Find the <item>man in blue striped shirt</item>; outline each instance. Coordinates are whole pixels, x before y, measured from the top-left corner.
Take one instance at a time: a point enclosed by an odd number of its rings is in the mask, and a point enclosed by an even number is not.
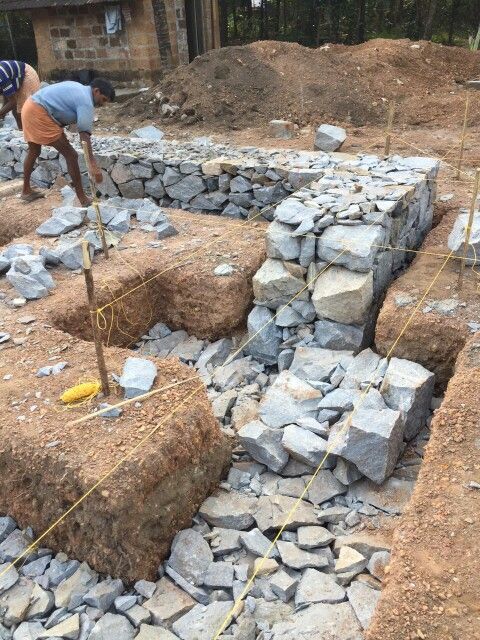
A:
[[[19,129],[22,129],[21,115],[21,111],[27,99],[40,88],[40,82],[36,71],[29,65],[21,61],[11,60],[0,60],[0,93],[3,97],[3,106],[0,110],[0,119],[4,118],[11,110],[16,119]]]

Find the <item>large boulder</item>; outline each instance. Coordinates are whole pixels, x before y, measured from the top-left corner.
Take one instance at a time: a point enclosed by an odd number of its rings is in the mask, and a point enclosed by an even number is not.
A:
[[[469,213],[460,213],[455,222],[448,239],[448,248],[454,251],[456,256],[463,256],[464,246],[466,239],[466,230],[468,223]],[[470,265],[476,264],[480,255],[480,211],[476,211],[474,215],[467,254],[468,259],[467,264]]]
[[[353,413],[350,424],[347,429],[344,422],[335,424],[331,431],[328,442],[334,453],[355,465],[359,471],[376,483],[381,484],[390,476],[403,449],[403,422],[400,412],[389,409],[379,410],[371,408],[365,409],[360,408]]]
[[[342,145],[346,138],[346,130],[337,126],[327,124],[323,124],[316,130],[314,145],[314,149],[328,152],[337,151]]]
[[[321,392],[317,390],[287,370],[283,370],[268,389],[260,404],[259,415],[263,422],[270,427],[276,428],[293,423],[299,418],[308,415],[314,416],[322,396]]]
[[[312,298],[318,317],[345,324],[363,325],[366,320],[373,300],[373,272],[363,273],[353,272],[341,267],[332,266],[318,276]]]
[[[253,289],[256,301],[261,305],[276,310],[279,306],[286,305],[295,295],[297,300],[308,300],[309,296],[306,287],[306,283],[303,278],[292,274],[282,261],[268,258],[257,272],[253,278]]]
[[[292,235],[292,228],[288,225],[275,220],[269,225],[266,234],[266,249],[268,257],[283,260],[296,260],[300,257],[301,245],[301,239]]]
[[[268,466],[268,468],[275,472],[281,471],[288,461],[288,454],[282,445],[282,431],[278,429],[272,429],[268,427],[259,420],[255,420],[248,423],[241,428],[238,433],[238,437],[240,442],[255,460]]]
[[[363,640],[363,634],[352,607],[346,602],[335,604],[317,603],[297,612],[288,620],[275,623],[272,628],[271,640]]]
[[[319,382],[328,380],[339,364],[344,370],[353,362],[353,353],[349,351],[339,351],[310,347],[298,347],[295,351],[294,359],[290,368],[290,372],[314,386]]]
[[[335,225],[327,228],[320,237],[317,244],[317,253],[319,258],[327,262],[334,260],[336,265],[343,265],[352,271],[367,272],[373,268],[375,258],[384,239],[385,233],[383,228],[379,225],[368,226],[364,225],[354,226]]]
[[[381,392],[388,407],[400,412],[405,425],[404,438],[409,440],[416,436],[425,424],[429,412],[431,400],[433,393],[435,376],[421,365],[404,359],[392,358],[388,366],[382,385]]]

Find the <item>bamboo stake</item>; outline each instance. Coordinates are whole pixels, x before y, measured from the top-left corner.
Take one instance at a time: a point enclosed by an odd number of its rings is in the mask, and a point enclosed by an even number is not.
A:
[[[464,117],[460,145],[459,158],[458,158],[456,175],[455,177],[457,180],[460,179],[461,171],[463,160],[465,140],[468,121],[469,105],[470,100],[470,96],[469,92],[467,92]]]
[[[96,322],[96,312],[97,306],[95,296],[94,284],[91,269],[91,262],[89,250],[89,242],[86,240],[82,240],[82,247],[83,267],[92,327],[94,341],[99,372],[102,385],[102,390],[105,396],[109,396],[110,392],[108,379],[108,375],[104,358],[103,349]]]
[[[104,254],[106,259],[109,259],[109,255],[108,246],[106,241],[104,227],[101,218],[101,214],[99,204],[96,195],[96,190],[92,172],[87,143],[84,141],[82,144],[83,149],[89,177],[91,192],[92,190],[93,203],[93,207],[95,208],[98,230],[100,237]]]
[[[462,259],[460,263],[460,271],[458,281],[458,290],[461,290],[463,285],[463,280],[465,267],[470,241],[474,215],[478,193],[480,185],[480,168],[476,168],[476,172],[475,181],[467,226],[465,230],[465,238]]]
[[[391,142],[391,136],[394,117],[395,111],[395,104],[393,101],[389,103],[389,110],[387,128],[385,145],[384,154],[385,156],[389,156],[390,152]]]

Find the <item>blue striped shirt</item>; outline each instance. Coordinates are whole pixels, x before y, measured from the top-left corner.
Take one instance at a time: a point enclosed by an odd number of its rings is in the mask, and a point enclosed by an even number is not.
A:
[[[6,60],[0,60],[0,92],[5,97],[9,97],[18,91],[25,76],[25,63],[20,61]]]

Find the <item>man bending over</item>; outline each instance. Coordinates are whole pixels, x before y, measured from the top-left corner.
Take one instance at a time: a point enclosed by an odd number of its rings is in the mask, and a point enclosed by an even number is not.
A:
[[[115,100],[115,92],[109,81],[101,78],[95,78],[88,87],[73,81],[60,82],[43,88],[27,100],[22,110],[22,117],[24,137],[28,145],[28,151],[24,164],[24,183],[22,195],[23,200],[30,202],[42,196],[39,192],[32,189],[30,182],[34,165],[41,152],[42,145],[52,146],[64,156],[77,196],[82,206],[87,206],[92,202],[85,193],[82,185],[77,153],[67,139],[62,127],[76,123],[82,142],[86,141],[94,179],[98,183],[102,182],[102,173],[94,158],[90,139],[94,117],[94,107],[100,107]]]

